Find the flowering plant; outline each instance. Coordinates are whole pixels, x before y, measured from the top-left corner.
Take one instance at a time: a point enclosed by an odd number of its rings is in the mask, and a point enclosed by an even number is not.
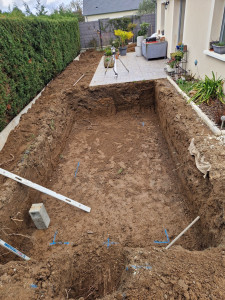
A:
[[[174,68],[177,62],[175,58],[176,57],[174,57],[170,59],[167,63],[171,68]]]
[[[121,42],[121,46],[124,47],[126,45],[126,41],[132,38],[133,37],[133,33],[129,31],[130,32],[126,31],[123,31],[119,29],[118,30],[114,30],[114,34],[117,36],[119,36]]]

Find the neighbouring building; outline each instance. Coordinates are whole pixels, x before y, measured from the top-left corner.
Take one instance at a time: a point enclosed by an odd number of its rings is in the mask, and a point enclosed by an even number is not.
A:
[[[123,17],[127,16],[136,15],[138,11],[139,5],[143,0],[127,0],[123,1],[119,0],[83,0],[83,14],[85,17],[85,21],[87,22],[92,21],[96,21],[100,19],[103,19],[110,18],[110,19]]]
[[[210,42],[219,40],[220,39],[225,43],[225,0],[173,0],[167,1],[157,0],[157,32],[165,36],[165,37],[168,42],[168,58],[170,53],[175,51],[176,45],[180,42],[186,45],[188,50],[187,55],[187,68],[193,75],[196,74],[196,77],[204,78],[205,74],[211,77],[212,71],[218,76],[225,78],[225,54],[218,54],[213,51],[210,51]]]

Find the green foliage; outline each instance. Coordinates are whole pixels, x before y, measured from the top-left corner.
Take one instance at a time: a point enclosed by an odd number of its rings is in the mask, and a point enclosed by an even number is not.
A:
[[[117,50],[120,46],[120,39],[118,38],[116,38],[112,43],[112,44]]]
[[[23,2],[24,7],[26,16],[33,16],[33,14],[30,9],[29,6],[26,2]]]
[[[177,62],[175,59],[176,58],[171,58],[167,63],[172,69],[176,66]]]
[[[184,91],[187,95],[193,88],[193,82],[191,81],[187,81],[180,78],[180,80],[179,78],[176,82],[183,92]]]
[[[36,4],[35,6],[36,12],[37,13],[33,14],[28,4],[24,1],[23,3],[25,14],[15,5],[14,6],[12,11],[9,5],[8,12],[4,12],[4,13],[0,11],[0,16],[15,17],[36,16],[40,17],[40,16],[52,19],[72,18],[77,18],[80,22],[84,21],[84,17],[82,14],[82,0],[72,0],[68,5],[60,4],[58,8],[55,9],[53,13],[47,15],[48,11],[47,11],[45,6],[42,4],[42,0],[36,0]]]
[[[127,27],[127,31],[132,31],[132,33],[135,28],[136,28],[137,24],[133,23],[129,23]]]
[[[45,7],[42,3],[41,5],[41,0],[36,0],[36,4],[37,2],[35,9],[36,7],[36,16],[42,16],[47,14],[47,10],[46,12]]]
[[[25,17],[25,15],[15,4],[12,10],[11,10],[9,6],[8,12],[1,12],[0,10],[0,17]]]
[[[216,46],[224,47],[225,45],[225,43],[223,42],[217,42],[219,43],[214,43],[215,47]]]
[[[138,36],[143,36],[147,35],[148,29],[150,24],[145,22],[141,24],[140,25],[141,28],[138,32]]]
[[[124,18],[120,18],[110,19],[109,22],[110,25],[114,27],[113,28],[117,30],[119,29],[123,31],[129,31],[128,28],[129,24],[132,23],[132,19],[128,17],[122,17]]]
[[[211,79],[207,76],[205,76],[205,80],[200,81],[194,84],[193,86],[193,90],[197,92],[195,94],[194,96],[190,98],[189,102],[193,101],[197,103],[198,104],[205,102],[209,105],[210,100],[214,100],[217,99],[223,103],[225,103],[224,99],[225,95],[223,92],[223,88],[224,80],[220,78],[216,79],[215,76],[214,72],[212,72],[212,79]]]
[[[24,108],[30,101],[49,81],[66,67],[70,63],[80,50],[79,28],[77,19],[66,19],[54,20],[44,17],[36,17],[10,18],[3,16],[0,19],[0,130],[2,130],[6,124]]]
[[[182,57],[183,59],[184,53],[184,52],[180,50],[179,50],[175,52],[170,54],[171,58],[175,58],[177,62],[178,61],[181,61]]]
[[[150,14],[155,12],[156,5],[156,1],[154,0],[143,0],[139,5],[138,13],[139,15]]]
[[[74,17],[78,19],[80,23],[81,22],[84,21],[84,16],[82,15],[82,11],[81,7],[79,3],[79,1],[71,1],[69,5],[70,6],[65,6],[62,4],[56,9],[54,11],[50,16],[50,18],[57,19],[66,17],[69,18],[74,18]]]
[[[104,51],[105,52],[105,56],[111,56],[112,54],[111,48],[110,47],[106,47]]]

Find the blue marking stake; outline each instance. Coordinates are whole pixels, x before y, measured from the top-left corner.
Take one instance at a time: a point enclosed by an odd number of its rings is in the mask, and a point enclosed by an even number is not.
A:
[[[77,168],[75,172],[75,177],[76,177],[80,163],[78,162]]]
[[[64,244],[69,245],[69,242],[55,242],[56,234],[57,236],[58,231],[56,231],[54,235],[53,242],[49,244],[51,245],[62,244],[60,245]]]
[[[34,284],[31,284],[30,287],[33,288],[38,288],[38,286]]]
[[[142,122],[142,126],[144,126],[144,122]]]
[[[170,243],[170,240],[166,229],[165,228],[165,232],[167,239],[167,241],[154,241],[154,243],[162,244],[166,243]]]
[[[117,244],[116,242],[110,242],[110,240],[108,236],[107,242],[102,243],[107,245],[107,249],[108,248],[112,245]]]

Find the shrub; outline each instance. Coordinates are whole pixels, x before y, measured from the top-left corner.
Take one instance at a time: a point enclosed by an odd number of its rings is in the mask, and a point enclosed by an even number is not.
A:
[[[111,56],[112,54],[111,48],[110,47],[106,47],[104,51],[105,52],[105,56]]]
[[[148,29],[150,24],[145,22],[141,24],[140,25],[141,28],[138,32],[138,36],[143,36],[147,35]]]
[[[66,67],[69,62],[76,56],[80,49],[79,30],[77,19],[52,20],[46,17],[8,18],[2,16],[0,19],[0,130],[2,130],[6,124],[24,108],[30,101],[49,81]]]
[[[123,48],[125,46],[126,42],[132,38],[133,37],[133,33],[131,32],[123,31],[119,29],[117,30],[114,31],[114,32],[116,36],[120,36],[119,37]]]

